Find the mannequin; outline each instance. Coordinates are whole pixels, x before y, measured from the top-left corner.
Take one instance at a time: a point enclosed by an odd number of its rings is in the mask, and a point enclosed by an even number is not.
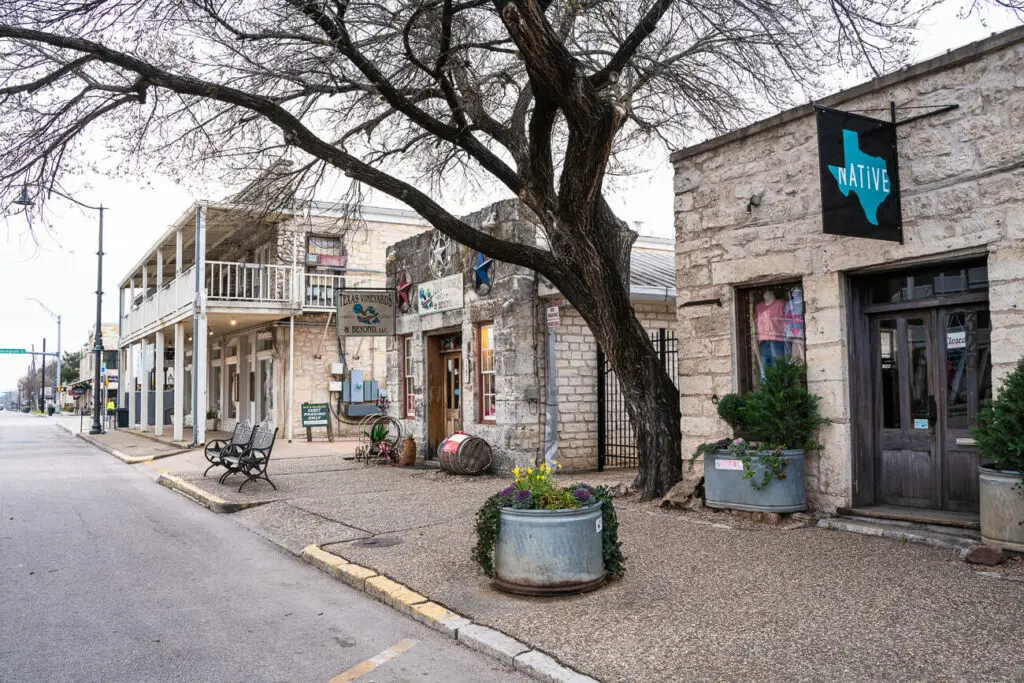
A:
[[[773,290],[765,290],[763,294],[763,301],[755,305],[755,324],[760,360],[762,379],[766,369],[777,358],[789,356],[785,335],[785,304],[777,298]]]
[[[789,299],[785,306],[785,338],[790,347],[790,353],[794,361],[805,362],[805,338],[804,315],[804,304],[801,287],[792,287],[789,292]]]

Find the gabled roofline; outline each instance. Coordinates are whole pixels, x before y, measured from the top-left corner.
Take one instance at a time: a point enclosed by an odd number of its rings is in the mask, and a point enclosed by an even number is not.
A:
[[[935,71],[946,70],[978,59],[986,55],[1024,41],[1024,26],[1005,31],[938,56],[825,97],[817,101],[798,106],[734,131],[679,150],[670,154],[670,162],[675,163],[688,158],[732,143],[813,114],[815,104],[833,107]]]

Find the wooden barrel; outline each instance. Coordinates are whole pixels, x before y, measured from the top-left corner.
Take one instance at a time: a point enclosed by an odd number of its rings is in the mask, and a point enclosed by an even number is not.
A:
[[[473,475],[479,474],[485,471],[490,467],[492,460],[491,448],[487,442],[480,438],[463,433],[456,433],[441,442],[438,448],[438,458],[441,469],[454,474]]]

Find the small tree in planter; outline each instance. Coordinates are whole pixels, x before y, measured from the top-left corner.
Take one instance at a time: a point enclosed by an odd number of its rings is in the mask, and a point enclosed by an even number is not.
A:
[[[814,432],[822,422],[818,405],[819,399],[806,388],[806,365],[781,358],[767,368],[759,389],[744,396],[730,394],[720,399],[718,413],[735,431],[751,434],[752,440],[741,438],[701,444],[691,457],[690,466],[702,454],[705,459],[705,503],[709,506],[769,512],[794,512],[806,509],[805,472],[805,451],[820,449],[814,438]],[[742,480],[750,483],[741,486]]]
[[[608,576],[621,577],[624,572],[624,558],[618,538],[618,522],[610,490],[606,486],[592,487],[583,483],[560,487],[554,483],[552,469],[545,464],[537,468],[513,469],[514,484],[487,499],[476,516],[477,542],[473,550],[473,558],[499,589],[525,595],[547,595],[582,592],[600,587]]]
[[[978,425],[972,431],[975,438],[980,458],[979,502],[982,539],[985,543],[1024,552],[1024,358],[1007,377],[992,404],[979,412]]]

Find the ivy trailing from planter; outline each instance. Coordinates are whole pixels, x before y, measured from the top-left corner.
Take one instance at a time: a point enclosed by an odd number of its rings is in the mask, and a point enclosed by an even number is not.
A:
[[[618,521],[610,489],[605,486],[593,487],[583,482],[564,487],[554,487],[550,480],[551,470],[537,470],[536,476],[532,469],[523,473],[515,472],[517,479],[516,484],[488,498],[477,512],[475,520],[477,541],[472,551],[472,557],[488,578],[495,578],[494,551],[500,531],[500,510],[505,507],[516,509],[574,509],[600,501],[602,514],[602,554],[605,571],[612,577],[621,578],[625,571],[625,560],[618,537]]]

